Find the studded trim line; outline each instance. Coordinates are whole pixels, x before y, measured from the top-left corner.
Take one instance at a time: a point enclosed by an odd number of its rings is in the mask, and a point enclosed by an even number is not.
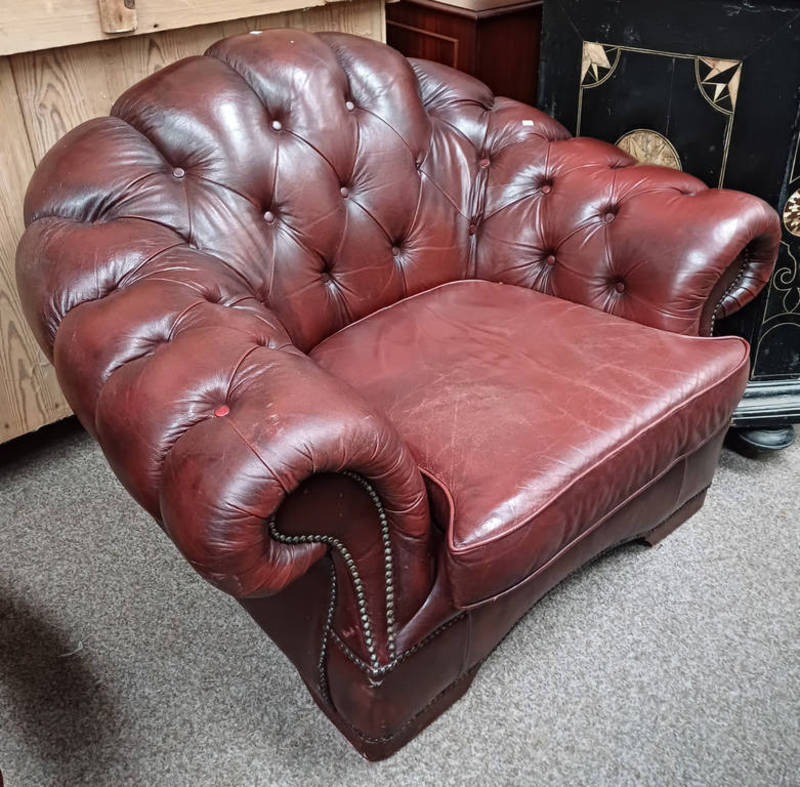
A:
[[[366,672],[373,678],[379,678],[391,671],[406,659],[421,649],[443,632],[465,617],[466,612],[462,612],[433,631],[413,646],[399,654],[389,662],[376,668],[372,667],[357,656],[331,627],[329,633],[334,642],[344,655],[357,666]]]
[[[742,256],[742,262],[736,276],[722,294],[719,299],[713,311],[709,329],[709,335],[713,335],[713,333],[719,311],[725,300],[734,290],[740,283],[751,261],[749,252],[746,248]]]
[[[271,515],[268,521],[269,530],[272,537],[279,542],[288,544],[307,543],[322,543],[337,550],[341,556],[350,575],[354,588],[364,639],[369,656],[368,670],[377,674],[383,674],[388,666],[396,661],[393,567],[388,520],[385,510],[375,489],[365,478],[351,471],[342,471],[341,473],[356,482],[366,491],[377,511],[383,547],[385,576],[387,650],[390,661],[385,665],[381,665],[376,650],[372,624],[369,615],[363,583],[352,555],[341,540],[333,536],[321,534],[287,535],[277,529],[275,514]],[[320,656],[321,680],[324,672],[325,651],[328,635],[332,629],[332,620],[335,607],[335,575],[322,650]]]

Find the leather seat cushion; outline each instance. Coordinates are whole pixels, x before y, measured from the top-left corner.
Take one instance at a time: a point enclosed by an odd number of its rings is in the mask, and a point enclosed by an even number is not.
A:
[[[536,571],[674,465],[718,433],[742,394],[748,374],[748,344],[736,337],[699,338],[665,332],[525,288],[470,279],[446,284],[397,302],[345,327],[318,345],[310,354],[323,367],[351,384],[386,413],[411,448],[420,468],[439,489],[438,520],[446,531],[448,571],[457,605],[466,606],[506,590]]]

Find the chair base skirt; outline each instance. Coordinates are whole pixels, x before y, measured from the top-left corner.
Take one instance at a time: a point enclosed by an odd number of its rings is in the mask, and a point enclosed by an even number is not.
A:
[[[701,508],[705,500],[707,489],[704,489],[685,503],[662,523],[652,530],[643,536],[641,540],[650,546],[654,546],[673,532],[684,522]]]
[[[323,608],[329,592],[323,577],[330,575],[326,568],[299,581],[278,596],[244,603],[245,607],[293,661],[319,706],[348,740],[368,760],[383,760],[400,749],[462,696],[469,687],[481,664],[532,606],[571,573],[605,553],[625,543],[640,540],[652,546],[668,535],[700,508],[715,471],[725,429],[700,448],[685,457],[538,570],[507,591],[464,609],[455,609],[436,599],[426,624],[415,629],[414,646],[403,652],[395,667],[377,679],[329,633],[321,660],[319,647],[323,639],[322,619],[301,634],[297,627],[287,628],[286,621],[303,615],[308,624],[308,605]]]
[[[414,738],[463,696],[470,687],[477,672],[483,662],[480,662],[455,679],[401,727],[382,737],[371,738],[353,729],[336,711],[329,702],[320,697],[317,691],[309,687],[316,704],[328,717],[355,749],[368,761],[379,761],[389,758]]]

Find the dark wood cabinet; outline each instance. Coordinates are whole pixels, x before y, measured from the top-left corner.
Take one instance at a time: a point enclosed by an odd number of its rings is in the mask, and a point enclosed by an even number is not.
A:
[[[471,74],[487,84],[495,94],[506,96],[531,104],[536,104],[538,79],[539,45],[543,0],[501,6],[491,0],[468,0],[460,5],[445,4],[434,0],[404,0],[386,6],[388,43],[407,56],[434,60]]]

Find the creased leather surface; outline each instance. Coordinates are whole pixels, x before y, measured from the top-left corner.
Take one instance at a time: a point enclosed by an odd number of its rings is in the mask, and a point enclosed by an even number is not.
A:
[[[129,89],[114,105],[111,117],[94,119],[70,132],[45,156],[32,179],[25,203],[26,230],[16,260],[24,310],[43,348],[52,357],[68,399],[132,494],[159,519],[202,575],[237,596],[276,592],[305,571],[324,551],[320,545],[274,543],[264,521],[306,478],[325,471],[356,470],[374,483],[389,511],[392,537],[404,566],[431,562],[426,492],[414,458],[392,420],[353,389],[323,370],[304,353],[354,321],[443,283],[475,277],[524,286],[670,331],[695,334],[750,298],[767,279],[778,238],[778,218],[764,203],[748,195],[709,190],[688,175],[639,166],[609,144],[577,139],[539,111],[493,95],[479,81],[436,64],[407,60],[386,46],[352,36],[280,30],[222,40],[205,55],[176,62]],[[473,462],[465,444],[448,462]],[[563,460],[565,474],[580,466],[572,453]],[[495,452],[495,462],[504,466],[511,458]],[[606,347],[595,346],[604,364]],[[213,415],[224,404],[228,415]]]
[[[312,351],[312,357],[330,373],[352,383],[395,424],[421,467],[442,482],[454,499],[448,530],[448,568],[458,604],[472,603],[506,589],[540,567],[594,523],[678,460],[701,446],[724,426],[743,391],[748,372],[748,346],[741,338],[702,338],[681,336],[657,330],[526,289],[479,281],[449,283],[384,309],[335,334]]]

